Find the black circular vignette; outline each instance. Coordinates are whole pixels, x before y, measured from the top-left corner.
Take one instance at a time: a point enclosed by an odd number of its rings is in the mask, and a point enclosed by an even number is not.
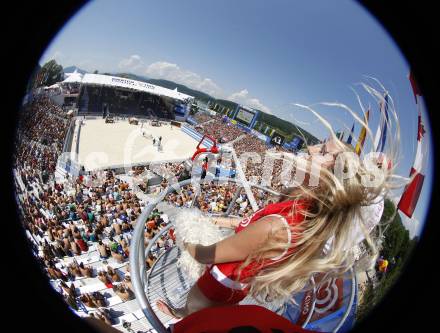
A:
[[[430,206],[419,242],[411,256],[402,274],[381,303],[376,306],[374,310],[366,320],[355,327],[354,332],[374,332],[379,331],[408,332],[414,330],[420,331],[431,326],[433,310],[429,304],[436,298],[436,282],[433,263],[436,259],[434,247],[434,236],[438,234],[434,228],[436,221],[437,215],[432,208],[436,206],[438,195],[437,183],[438,179],[437,173],[433,172],[433,182]],[[438,136],[434,127],[437,119],[435,112],[438,108],[438,102],[435,98],[435,88],[438,51],[434,49],[434,35],[436,19],[432,5],[425,0],[417,3],[390,1],[384,2],[364,0],[359,2],[368,10],[369,10],[390,34],[406,58],[417,80],[427,106],[432,132],[432,142],[435,155],[431,154],[430,158],[435,159],[433,171],[436,171],[438,151],[436,145]]]
[[[2,173],[7,182],[8,190],[3,193],[2,199],[4,203],[3,210],[8,212],[8,218],[4,217],[2,222],[7,225],[8,234],[1,236],[8,241],[8,266],[5,265],[7,281],[3,282],[9,298],[5,302],[8,313],[2,318],[9,321],[8,329],[14,329],[25,332],[31,330],[49,332],[97,332],[71,312],[61,296],[50,287],[46,276],[33,256],[28,245],[23,228],[16,212],[16,205],[14,194],[12,172],[12,156],[14,145],[15,126],[18,120],[17,114],[24,96],[28,80],[42,54],[58,31],[62,28],[66,22],[86,1],[54,2],[21,2],[9,3],[8,9],[3,12],[3,32],[8,42],[4,42],[3,53],[7,57],[3,64],[5,70],[6,94],[7,106],[3,109],[2,134],[6,136],[7,145],[2,145],[3,149],[7,149],[6,167]]]

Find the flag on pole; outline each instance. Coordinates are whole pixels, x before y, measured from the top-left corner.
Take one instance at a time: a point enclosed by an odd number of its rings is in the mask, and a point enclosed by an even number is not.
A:
[[[337,139],[342,141],[345,134],[344,131],[338,131],[340,132],[336,132],[336,134],[335,134],[337,138]]]
[[[376,132],[374,143],[374,150],[377,152],[383,152],[385,146],[387,131],[387,125],[389,120],[388,111],[388,94],[386,93],[385,92],[384,99],[380,104],[380,110],[381,116],[379,125]]]
[[[416,101],[418,112],[417,147],[415,159],[414,163],[410,171],[411,182],[406,187],[402,195],[397,208],[401,211],[411,219],[415,209],[420,195],[424,180],[423,167],[426,154],[425,152],[426,146],[424,146],[424,137],[425,131],[422,119],[423,99],[411,72],[409,77],[414,93]]]
[[[351,144],[353,137],[354,130],[355,126],[355,123],[353,123],[352,128],[350,132],[349,136],[347,140],[347,144]]]
[[[365,142],[366,134],[367,131],[365,126],[363,126],[359,135],[357,143],[355,149],[356,154],[359,155],[361,154],[362,149]],[[367,112],[365,115],[364,122],[365,120],[366,125],[368,125],[369,115],[370,110],[367,110]]]

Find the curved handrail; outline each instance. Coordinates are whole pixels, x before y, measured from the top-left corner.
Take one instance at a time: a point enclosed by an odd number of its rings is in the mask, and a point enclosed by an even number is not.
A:
[[[167,331],[165,327],[154,312],[145,294],[145,287],[144,283],[146,282],[145,269],[145,256],[161,235],[172,226],[172,222],[167,226],[150,241],[146,249],[144,251],[144,232],[145,222],[152,211],[168,194],[182,187],[193,183],[193,179],[187,179],[167,187],[154,201],[147,205],[137,220],[133,234],[132,242],[130,246],[130,270],[134,292],[137,301],[147,319],[158,333],[166,333]],[[219,177],[214,180],[229,182],[242,183],[242,181],[235,178]]]
[[[147,319],[153,327],[159,333],[167,333],[168,331],[156,315],[149,302],[145,293],[145,290],[148,285],[149,276],[153,270],[152,269],[147,273],[145,269],[145,257],[161,236],[167,232],[170,228],[174,226],[172,222],[167,225],[151,240],[146,248],[144,244],[144,234],[145,222],[155,207],[170,193],[179,189],[179,188],[193,183],[193,179],[188,179],[178,183],[168,186],[154,201],[147,205],[137,220],[134,231],[131,245],[130,246],[130,270],[132,278],[133,289],[137,301]],[[343,324],[348,316],[354,301],[355,293],[355,288],[356,278],[351,268],[353,278],[351,296],[347,310],[336,327],[332,332],[337,332]],[[214,181],[221,181],[239,183],[244,182],[235,178],[218,177]],[[254,186],[257,184],[248,184],[252,187],[256,187],[279,196],[279,193],[261,186]],[[311,311],[305,322],[303,327],[307,325],[311,318],[313,311]],[[316,286],[313,280],[313,291],[316,292]],[[315,300],[312,305],[314,307]]]
[[[170,230],[173,225],[174,224],[170,223],[167,225],[162,229],[149,241],[148,245],[145,250],[144,257],[150,252],[152,248],[160,237],[164,234]],[[141,280],[145,282],[148,281],[148,275],[145,276],[145,268],[143,271],[143,280]],[[150,274],[152,270],[153,269],[149,269],[151,270],[147,273]]]
[[[348,316],[349,315],[354,302],[356,291],[357,280],[356,273],[355,275],[352,267],[350,270],[352,277],[351,293],[349,303],[345,312],[343,316],[336,327],[332,332],[335,333],[341,328]]]
[[[167,330],[154,312],[149,303],[145,294],[144,278],[145,270],[145,251],[143,251],[144,247],[144,234],[145,222],[155,206],[164,199],[166,195],[175,188],[169,187],[153,201],[153,202],[147,205],[137,220],[133,234],[133,238],[130,247],[130,268],[133,290],[137,301],[147,319],[158,333],[167,333]],[[156,240],[158,235],[155,236],[146,249],[151,249]]]
[[[303,327],[304,329],[309,322],[313,315],[316,304],[316,283],[314,278],[312,275],[311,281],[313,286],[312,291],[313,289],[313,296],[314,294],[313,300],[311,306],[311,308],[307,317],[302,325],[302,329]]]

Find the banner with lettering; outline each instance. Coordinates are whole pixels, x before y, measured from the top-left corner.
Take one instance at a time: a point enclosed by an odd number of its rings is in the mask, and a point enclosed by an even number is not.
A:
[[[347,332],[352,328],[355,318],[355,312],[357,304],[357,295],[356,280],[349,272],[342,277],[329,280],[320,284],[316,291],[311,290],[295,295],[292,300],[287,306],[283,316],[292,322],[307,329],[322,332],[330,332],[335,330],[339,333],[343,333]]]

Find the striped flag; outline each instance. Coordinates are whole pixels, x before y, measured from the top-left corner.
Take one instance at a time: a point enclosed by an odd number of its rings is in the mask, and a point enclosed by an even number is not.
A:
[[[384,99],[385,100],[380,103],[380,108],[381,116],[380,123],[377,129],[375,138],[374,143],[374,148],[376,152],[383,152],[385,146],[387,131],[387,125],[389,120],[388,111],[388,95],[389,94],[385,93]]]
[[[399,202],[398,207],[404,214],[411,218],[415,209],[423,186],[424,178],[425,177],[422,171],[426,154],[426,146],[424,146],[424,139],[425,131],[422,119],[423,99],[420,91],[411,72],[409,78],[412,86],[416,101],[418,112],[417,150],[414,163],[410,171],[411,182],[406,187]]]
[[[347,140],[347,144],[351,144],[352,142],[353,136],[355,125],[355,123],[353,123],[352,128],[350,132],[349,136]]]
[[[367,131],[365,126],[363,126],[359,135],[357,143],[355,149],[355,153],[358,155],[360,155],[364,144],[365,143],[366,133]],[[366,125],[368,125],[369,115],[370,111],[369,109],[365,115],[365,117],[364,122],[365,120]]]

